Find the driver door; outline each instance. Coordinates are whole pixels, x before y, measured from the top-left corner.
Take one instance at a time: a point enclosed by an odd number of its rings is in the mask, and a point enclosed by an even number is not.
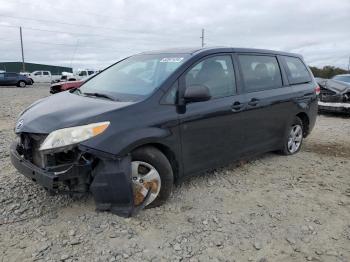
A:
[[[183,90],[192,85],[203,85],[209,88],[211,98],[209,101],[189,103],[185,105],[185,112],[179,115],[183,162],[184,166],[184,170],[186,174],[195,173],[225,164],[240,156],[242,152],[240,146],[243,140],[243,128],[240,124],[241,112],[242,108],[233,109],[233,105],[238,103],[243,104],[243,99],[242,95],[237,94],[235,75],[231,54],[221,54],[207,57],[194,64],[180,79],[180,86]]]

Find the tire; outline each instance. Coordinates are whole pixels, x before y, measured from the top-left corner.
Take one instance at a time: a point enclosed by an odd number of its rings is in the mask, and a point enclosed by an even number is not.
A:
[[[302,120],[298,117],[296,117],[288,128],[283,141],[283,147],[281,151],[282,155],[291,155],[295,154],[299,152],[301,148],[303,140],[304,129]],[[294,147],[293,145],[294,142]]]
[[[19,81],[17,85],[18,87],[25,88],[26,86],[26,82],[24,81]]]
[[[150,203],[146,205],[146,208],[150,208],[157,207],[161,205],[168,199],[171,194],[174,182],[173,171],[170,163],[165,155],[160,151],[154,147],[150,146],[144,146],[146,147],[141,147],[135,150],[131,153],[132,165],[136,163],[141,163],[140,166],[144,163],[148,164],[156,169],[159,175],[160,179],[160,190],[155,199]],[[134,187],[134,201],[137,206],[136,199],[137,195]],[[134,167],[133,170],[133,184],[135,179],[134,172]],[[151,190],[153,190],[152,187],[151,185]]]

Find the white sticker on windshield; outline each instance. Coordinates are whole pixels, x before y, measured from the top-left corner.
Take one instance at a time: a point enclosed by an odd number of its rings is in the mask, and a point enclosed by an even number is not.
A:
[[[162,62],[173,62],[177,63],[182,61],[183,59],[183,57],[166,57],[168,58],[164,58],[159,61]]]

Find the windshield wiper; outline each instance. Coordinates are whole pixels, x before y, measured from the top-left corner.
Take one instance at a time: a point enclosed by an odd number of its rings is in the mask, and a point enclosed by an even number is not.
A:
[[[111,96],[101,93],[93,92],[90,93],[88,92],[86,93],[82,93],[83,95],[97,97],[109,99],[109,100],[116,101],[116,99]]]

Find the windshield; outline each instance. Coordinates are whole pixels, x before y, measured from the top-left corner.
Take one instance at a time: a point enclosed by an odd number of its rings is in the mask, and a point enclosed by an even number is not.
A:
[[[119,101],[138,101],[144,99],[163,83],[169,75],[175,71],[185,60],[190,55],[182,54],[154,54],[150,55],[136,55],[128,58],[112,66],[88,81],[79,88],[82,93],[98,93],[107,94]]]
[[[333,77],[334,80],[341,81],[345,82],[350,83],[350,75],[348,76],[337,76]]]

